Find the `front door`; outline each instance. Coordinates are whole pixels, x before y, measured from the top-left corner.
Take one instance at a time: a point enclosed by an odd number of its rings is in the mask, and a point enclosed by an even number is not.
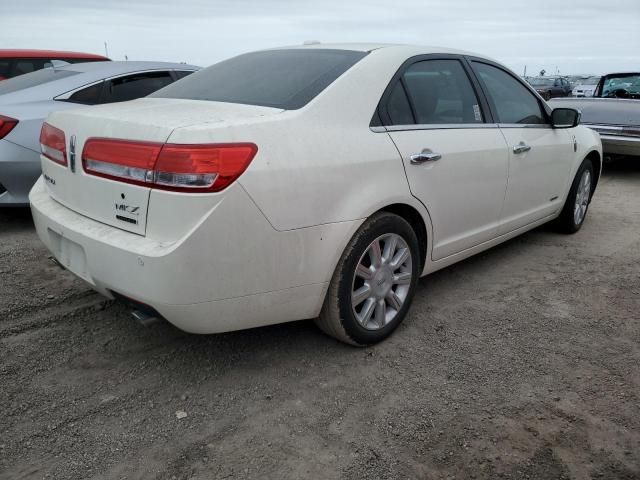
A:
[[[485,89],[509,149],[509,176],[500,229],[501,234],[509,232],[554,214],[562,207],[563,195],[569,180],[573,149],[573,140],[569,129],[552,129],[549,117],[539,100],[528,88],[506,71],[493,65],[473,60],[472,66]]]

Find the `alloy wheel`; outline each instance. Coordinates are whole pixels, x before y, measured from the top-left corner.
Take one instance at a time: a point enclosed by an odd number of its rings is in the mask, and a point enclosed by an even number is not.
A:
[[[359,260],[355,271],[352,285],[351,300],[353,312],[359,324],[367,330],[377,330],[383,328],[393,320],[399,312],[406,300],[409,293],[412,279],[412,258],[409,246],[401,236],[396,234],[385,234],[375,239],[367,248]]]
[[[574,221],[576,225],[580,225],[584,220],[588,205],[591,192],[591,173],[587,170],[585,170],[582,175],[579,182],[574,206]]]

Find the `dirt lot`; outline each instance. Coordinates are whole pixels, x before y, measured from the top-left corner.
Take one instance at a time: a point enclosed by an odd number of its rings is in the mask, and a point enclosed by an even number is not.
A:
[[[422,280],[410,315],[391,339],[374,348],[353,349],[322,335],[310,321],[215,336],[192,336],[163,323],[146,329],[132,320],[122,306],[106,301],[52,263],[36,238],[28,211],[0,211],[0,479],[39,478],[179,479],[258,478],[386,479],[419,478],[640,479],[640,161],[612,164],[602,179],[583,230],[574,236],[562,236],[544,227]]]

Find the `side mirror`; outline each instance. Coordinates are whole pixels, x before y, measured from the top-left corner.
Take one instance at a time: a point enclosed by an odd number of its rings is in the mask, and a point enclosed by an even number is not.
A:
[[[551,123],[553,128],[571,128],[575,127],[579,124],[581,115],[580,111],[570,108],[555,108],[551,114]]]

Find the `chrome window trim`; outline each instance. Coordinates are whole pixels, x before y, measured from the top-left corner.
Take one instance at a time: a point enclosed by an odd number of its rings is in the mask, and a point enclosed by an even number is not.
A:
[[[553,127],[549,124],[526,124],[502,123],[498,123],[498,127],[503,129],[514,128],[539,128],[550,129]]]
[[[434,130],[457,129],[499,128],[503,129],[512,128],[529,128],[552,129],[551,124],[513,124],[491,123],[480,123],[476,124],[469,123],[465,124],[432,124],[404,125],[376,126],[370,127],[370,130],[375,133],[406,131]]]
[[[416,124],[402,125],[380,126],[376,126],[370,127],[371,131],[378,133],[385,132],[408,131],[431,130],[460,129],[497,128],[499,124],[493,123],[467,123],[465,124]]]

